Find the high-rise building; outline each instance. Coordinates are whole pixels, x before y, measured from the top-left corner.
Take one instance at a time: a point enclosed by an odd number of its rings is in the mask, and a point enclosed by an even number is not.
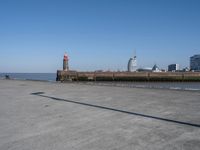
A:
[[[179,64],[172,64],[168,65],[168,71],[175,71],[180,70]]]
[[[128,67],[128,72],[133,72],[137,70],[137,64],[136,55],[134,55],[134,57],[129,59],[127,69]]]
[[[196,71],[200,71],[200,54],[196,55],[195,55],[191,57],[190,58],[190,69]]]

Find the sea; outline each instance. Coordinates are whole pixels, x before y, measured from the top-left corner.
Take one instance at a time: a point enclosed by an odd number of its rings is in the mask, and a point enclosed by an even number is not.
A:
[[[78,84],[96,85],[101,86],[111,86],[120,87],[137,88],[146,88],[163,89],[180,90],[199,91],[200,93],[200,82],[109,82],[105,81],[103,82],[78,82]],[[0,73],[0,79],[4,79],[5,77],[5,75],[10,75],[8,76],[12,79],[21,80],[26,80],[41,81],[52,82],[56,82],[56,73]],[[77,83],[76,81],[75,83]]]
[[[55,82],[56,80],[56,73],[0,73],[0,78],[3,78],[1,79],[5,78],[5,75],[10,75],[8,76],[12,79],[21,80],[31,80],[40,81],[44,81]]]

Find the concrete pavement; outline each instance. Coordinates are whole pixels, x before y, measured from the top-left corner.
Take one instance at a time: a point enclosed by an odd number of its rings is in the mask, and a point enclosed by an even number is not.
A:
[[[5,150],[61,150],[65,149],[74,150],[144,150],[155,150],[160,149],[173,150],[200,150],[200,92],[152,89],[123,88],[119,87],[97,86],[73,84],[66,83],[66,84],[43,82],[7,80],[0,80],[0,149]]]

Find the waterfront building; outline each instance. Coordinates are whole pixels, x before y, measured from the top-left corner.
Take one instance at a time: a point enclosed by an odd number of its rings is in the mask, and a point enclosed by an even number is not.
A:
[[[148,67],[144,68],[140,68],[136,70],[139,72],[152,72],[152,68]]]
[[[161,72],[161,71],[157,65],[155,64],[152,69],[152,72]]]
[[[134,57],[129,59],[127,69],[128,67],[128,72],[133,72],[137,70],[137,65],[136,54]]]
[[[168,71],[173,71],[174,72],[180,70],[180,68],[179,64],[172,64],[168,65]]]
[[[144,68],[140,68],[136,70],[139,72],[165,72],[165,70],[158,69],[160,68],[155,64],[152,68],[148,67]]]
[[[195,55],[191,57],[190,58],[190,70],[199,71],[200,71],[200,54],[196,55]]]
[[[186,67],[182,69],[182,72],[187,72],[191,70],[187,67]]]

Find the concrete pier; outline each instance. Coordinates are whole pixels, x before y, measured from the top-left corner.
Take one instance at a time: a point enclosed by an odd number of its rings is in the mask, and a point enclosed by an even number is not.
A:
[[[75,150],[148,150],[200,150],[200,93],[193,91],[183,91],[156,89],[144,89],[100,86],[84,85],[69,83],[64,84],[56,83],[27,81],[5,80],[0,80],[0,150],[7,150]]]
[[[193,82],[200,81],[200,72],[81,72],[69,70],[68,71],[58,70],[57,71],[57,76],[56,80],[59,81],[70,81],[68,80],[75,81],[149,81],[162,81],[164,82],[169,81],[188,82],[186,81]]]

